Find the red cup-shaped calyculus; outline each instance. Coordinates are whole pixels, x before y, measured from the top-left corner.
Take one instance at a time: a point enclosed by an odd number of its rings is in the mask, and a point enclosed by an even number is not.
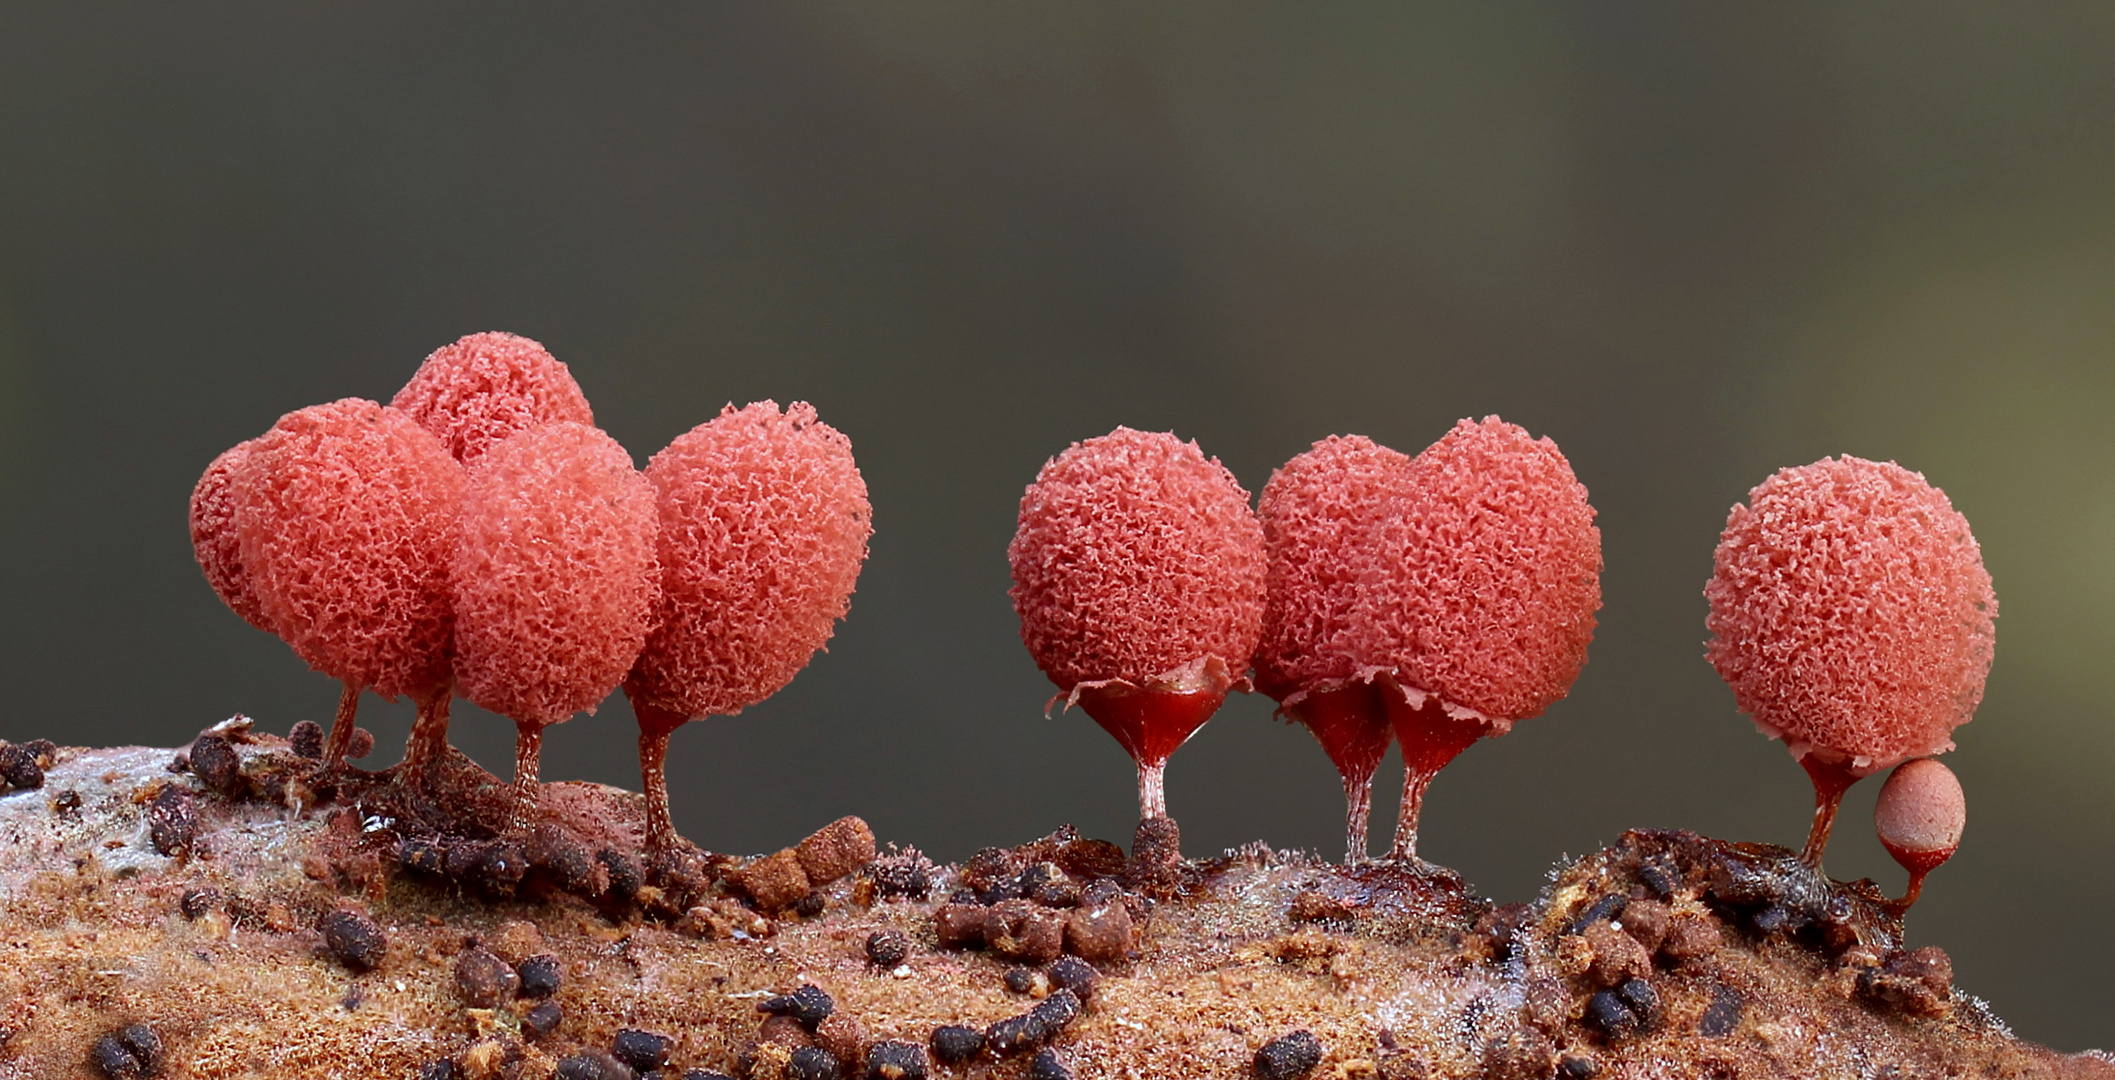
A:
[[[1814,779],[1818,803],[1804,856],[1818,867],[1842,792],[1855,780],[1907,760],[1952,749],[1951,731],[1974,715],[1993,656],[1996,601],[1970,526],[1941,491],[1902,466],[1846,456],[1779,471],[1750,492],[1749,503],[1733,507],[1714,556],[1714,574],[1704,590],[1710,603],[1708,658],[1761,732],[1783,741]]]
[[[653,457],[645,472],[657,495],[662,593],[653,630],[624,686],[641,724],[642,769],[649,799],[649,844],[663,855],[675,844],[663,769],[668,737],[684,721],[710,715],[732,715],[769,697],[788,683],[826,643],[847,611],[872,531],[871,507],[847,437],[819,420],[813,406],[798,401],[783,412],[768,400],[733,409],[687,432]]]
[[[1347,807],[1347,860],[1364,859],[1373,778],[1390,740],[1389,716],[1374,678],[1393,660],[1370,620],[1361,618],[1362,582],[1380,573],[1384,517],[1408,491],[1411,458],[1355,435],[1323,439],[1275,471],[1257,505],[1267,552],[1267,605],[1254,669],[1258,688],[1280,703],[1282,712],[1305,725],[1321,744],[1342,777]]]
[[[269,625],[312,667],[342,681],[346,688],[325,760],[340,763],[352,734],[352,712],[362,687],[386,697],[429,697],[448,686],[451,613],[447,571],[458,537],[463,472],[438,441],[402,412],[355,398],[290,412],[249,448],[229,480],[240,567]]]
[[[592,712],[619,684],[636,661],[646,638],[660,589],[656,544],[658,521],[654,489],[614,438],[585,424],[560,422],[516,433],[492,445],[468,471],[461,539],[450,570],[455,609],[454,672],[461,695],[481,707],[514,720],[519,729],[516,782],[527,795],[536,785],[541,730],[583,711]]]
[[[1142,818],[1166,817],[1162,776],[1167,757],[1209,718],[1246,670],[1261,633],[1265,563],[1261,530],[1245,492],[1222,465],[1168,433],[1146,433],[1120,427],[1108,435],[1077,443],[1044,466],[1021,500],[1016,534],[1009,548],[1014,584],[1011,593],[1025,644],[1044,674],[1123,745],[1139,768]]]
[[[1406,763],[1404,796],[1393,855],[1413,859],[1424,791],[1437,771],[1480,737],[1505,734],[1514,722],[1536,716],[1565,696],[1585,663],[1599,607],[1600,537],[1586,491],[1555,444],[1492,416],[1478,422],[1465,419],[1412,461],[1408,490],[1386,516],[1381,545],[1387,556],[1369,576],[1361,610],[1397,685],[1384,696]]]

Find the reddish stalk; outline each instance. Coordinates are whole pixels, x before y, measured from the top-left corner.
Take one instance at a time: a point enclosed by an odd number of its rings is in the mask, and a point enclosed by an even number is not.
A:
[[[1417,861],[1416,844],[1423,799],[1429,784],[1439,771],[1486,732],[1484,723],[1448,716],[1437,698],[1427,695],[1420,706],[1413,707],[1398,693],[1383,693],[1382,699],[1404,757],[1405,773],[1402,801],[1390,859]]]
[[[361,688],[347,681],[343,688],[326,748],[325,759],[326,767],[334,769],[342,766],[348,752],[355,727],[355,718]]]
[[[445,750],[451,704],[453,695],[450,689],[443,687],[438,692],[417,701],[417,712],[400,773],[406,784],[416,790],[424,786],[433,767]]]
[[[1122,745],[1138,766],[1141,820],[1167,817],[1164,783],[1164,766],[1172,753],[1212,716],[1225,699],[1225,691],[1176,692],[1113,685],[1080,689],[1077,700],[1081,708]]]
[[[665,775],[666,752],[672,732],[686,722],[688,718],[668,710],[634,701],[633,705],[641,730],[639,743],[643,790],[647,803],[645,849],[656,862],[675,851],[679,838],[673,826]]]
[[[1824,853],[1845,792],[1860,778],[1852,774],[1844,762],[1822,762],[1816,754],[1810,753],[1799,760],[1814,785],[1816,806],[1808,838],[1801,857],[1806,864],[1818,871],[1822,869]]]
[[[1332,689],[1312,692],[1285,711],[1294,719],[1305,725],[1321,744],[1340,774],[1346,799],[1346,864],[1366,860],[1370,817],[1372,779],[1388,747],[1390,735],[1387,713],[1378,688],[1365,681]]]

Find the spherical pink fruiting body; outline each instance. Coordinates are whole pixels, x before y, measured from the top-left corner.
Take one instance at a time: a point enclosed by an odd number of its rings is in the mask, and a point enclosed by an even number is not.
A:
[[[1027,648],[1042,670],[1062,689],[1114,679],[1141,686],[1184,666],[1215,659],[1235,677],[1247,668],[1260,636],[1265,598],[1263,534],[1245,492],[1221,463],[1168,433],[1144,433],[1121,426],[1108,435],[1077,443],[1044,466],[1020,503],[1017,532],[1008,549],[1014,583],[1011,593]]]
[[[1489,719],[1499,733],[1516,720],[1534,717],[1566,694],[1585,663],[1599,608],[1600,536],[1586,492],[1555,443],[1491,416],[1479,423],[1465,419],[1412,461],[1409,489],[1383,527],[1385,553],[1363,604],[1377,652],[1384,646],[1401,681]]]
[[[1951,730],[1973,717],[1993,655],[1996,600],[1969,524],[1925,478],[1899,466],[1846,456],[1779,471],[1750,492],[1749,505],[1733,507],[1714,556],[1714,574],[1705,590],[1710,602],[1708,657],[1760,730],[1786,742],[1795,756],[1843,762],[1858,776],[1952,748]]]
[[[516,433],[492,446],[467,473],[461,537],[450,572],[455,615],[453,668],[461,696],[490,711],[524,723],[548,725],[594,709],[622,680],[642,650],[660,588],[656,548],[658,521],[654,489],[615,440],[587,424],[560,422]]]
[[[448,680],[449,564],[457,539],[464,474],[436,439],[401,412],[362,399],[347,399],[290,413],[256,441],[231,478],[240,563],[269,624],[309,665],[354,687],[368,687],[386,698],[429,692]]]
[[[233,525],[235,499],[231,483],[239,465],[256,441],[248,440],[219,454],[209,465],[195,487],[190,504],[190,529],[195,558],[210,586],[230,609],[254,626],[269,632],[273,629],[241,566],[240,535]]]
[[[1957,848],[1965,825],[1965,796],[1956,776],[1945,766],[1931,757],[1904,762],[1889,775],[1875,804],[1875,825],[1881,841],[1901,861],[1928,861],[1931,856],[1947,857]]]
[[[1322,439],[1275,471],[1259,498],[1258,512],[1268,553],[1266,610],[1255,664],[1258,687],[1278,700],[1339,685],[1389,661],[1386,643],[1359,611],[1362,583],[1381,574],[1386,557],[1380,534],[1387,515],[1409,492],[1411,458],[1360,435]]]
[[[625,687],[632,700],[684,717],[733,714],[770,696],[792,679],[825,643],[846,611],[872,534],[870,504],[847,437],[819,420],[813,406],[797,401],[782,414],[771,400],[734,408],[680,436],[651,460],[645,473],[657,492],[663,593],[656,625]]]
[[[593,426],[592,410],[567,367],[534,340],[507,333],[488,332],[469,335],[432,353],[391,402],[440,439],[454,457],[466,465],[475,462],[493,444],[521,430],[563,420]]]

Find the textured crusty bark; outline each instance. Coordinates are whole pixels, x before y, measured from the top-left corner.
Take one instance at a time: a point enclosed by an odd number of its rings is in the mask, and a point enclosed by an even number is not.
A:
[[[950,910],[956,941],[1048,954],[1040,920],[1064,922],[1067,947],[1093,952],[1100,968],[1076,1017],[1053,1031],[1015,1024],[1005,1034],[1030,1044],[1014,1055],[932,1067],[933,1077],[1023,1077],[1040,1039],[1080,1078],[1255,1076],[1258,1050],[1295,1031],[1311,1032],[1322,1054],[1310,1077],[1929,1076],[2115,1077],[2115,1061],[2102,1054],[2062,1055],[2012,1038],[1983,1004],[1952,989],[1943,953],[1900,951],[1899,927],[1869,892],[1816,877],[1789,850],[1643,831],[1562,869],[1536,904],[1493,907],[1444,871],[1378,863],[1348,868],[1258,846],[1153,870],[1150,900],[1115,846],[1060,833],[947,868],[895,848],[769,914],[739,890],[741,860],[699,854],[645,866],[639,796],[588,784],[550,785],[544,822],[519,836],[508,786],[454,754],[435,765],[435,799],[398,791],[387,773],[329,776],[274,737],[224,730],[241,758],[241,781],[209,792],[164,749],[60,750],[42,788],[0,796],[0,1077],[94,1076],[94,1054],[122,1055],[143,1024],[157,1042],[161,1076],[414,1076],[446,1058],[466,1077],[549,1077],[567,1054],[612,1048],[620,1027],[669,1036],[669,1067],[778,1078],[807,1043],[853,1059],[884,1042],[923,1048],[940,1025],[990,1026],[1026,1014],[1079,968],[1030,970],[990,949],[940,949],[935,913]],[[814,1028],[758,1012],[759,1002],[807,984],[830,995],[834,1018]],[[527,981],[495,979],[487,954],[512,964],[547,955],[562,976],[550,999],[506,994],[549,984],[551,961]],[[911,943],[900,965],[876,966],[865,945],[877,930],[899,930]],[[549,1000],[563,1018],[538,1038],[531,1011]],[[826,839],[865,828],[840,821]]]

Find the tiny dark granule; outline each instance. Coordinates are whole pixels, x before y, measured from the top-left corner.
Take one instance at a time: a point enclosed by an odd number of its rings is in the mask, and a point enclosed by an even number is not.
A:
[[[1613,918],[1621,914],[1627,904],[1628,898],[1620,894],[1611,894],[1601,898],[1589,907],[1563,929],[1562,933],[1569,935],[1582,934],[1588,926],[1605,919]]]
[[[1083,891],[1079,885],[1069,879],[1047,882],[1039,885],[1028,895],[1028,899],[1042,906],[1050,908],[1070,908],[1078,905]]]
[[[466,1004],[474,1008],[495,1008],[514,996],[519,988],[519,978],[513,968],[487,949],[478,946],[464,949],[458,958],[454,972],[454,983],[458,994]]]
[[[908,1042],[889,1040],[875,1043],[866,1053],[864,1080],[926,1080],[928,1073],[927,1057],[924,1048]]]
[[[97,1038],[91,1045],[90,1060],[99,1072],[112,1080],[128,1080],[146,1075],[142,1065],[129,1049],[119,1042],[115,1035],[106,1034]]]
[[[473,878],[479,889],[490,896],[502,898],[512,896],[529,869],[529,861],[521,847],[510,843],[498,843],[486,849],[475,868]]]
[[[1639,1019],[1626,1004],[1613,991],[1603,990],[1595,993],[1589,998],[1584,1016],[1585,1022],[1606,1039],[1613,1040],[1624,1038],[1636,1033],[1640,1027]]]
[[[563,830],[541,826],[533,833],[527,854],[533,867],[556,880],[561,888],[576,895],[592,896],[599,890],[597,880],[597,863],[588,851]]]
[[[933,881],[929,870],[913,861],[899,857],[891,857],[878,860],[867,868],[866,875],[872,881],[877,895],[884,898],[897,897],[923,899],[931,892]]]
[[[1563,1080],[1590,1080],[1598,1074],[1598,1067],[1594,1059],[1589,1056],[1577,1054],[1566,1054],[1560,1058],[1557,1069],[1557,1075]]]
[[[959,1064],[970,1060],[982,1052],[985,1045],[984,1035],[978,1030],[963,1025],[945,1025],[935,1029],[930,1038],[929,1045],[935,1058],[945,1064]]]
[[[325,743],[325,733],[323,727],[312,721],[304,720],[295,724],[289,733],[289,742],[292,749],[299,756],[313,760],[320,760],[324,757]]]
[[[21,789],[31,789],[42,788],[45,774],[36,759],[36,755],[26,746],[11,744],[0,744],[0,776],[11,786]]]
[[[976,852],[964,865],[960,876],[964,886],[981,894],[992,891],[1003,883],[1015,885],[1020,864],[1011,851],[1000,848],[984,848]]]
[[[835,1055],[819,1046],[808,1046],[794,1050],[787,1068],[787,1075],[793,1080],[842,1080],[842,1064]]]
[[[811,1032],[834,1012],[834,1002],[828,993],[811,984],[804,984],[790,994],[773,996],[759,1003],[756,1010],[767,1015],[784,1015],[794,1019]]]
[[[22,748],[29,752],[40,768],[47,768],[56,761],[57,746],[51,739],[39,738],[21,743]]]
[[[869,935],[865,947],[866,954],[870,961],[879,967],[892,968],[903,963],[908,956],[911,943],[907,935],[895,930],[880,930]]]
[[[440,845],[443,861],[442,875],[458,883],[469,881],[477,872],[479,864],[489,849],[490,845],[478,842],[458,840],[453,842],[443,840]]]
[[[461,1070],[453,1059],[444,1057],[429,1061],[420,1069],[419,1080],[462,1080]]]
[[[370,918],[356,911],[332,910],[322,916],[318,924],[326,947],[335,958],[349,970],[357,974],[372,970],[381,965],[386,955],[386,937],[381,928]]]
[[[1081,905],[1086,906],[1098,906],[1107,904],[1117,900],[1123,895],[1123,889],[1115,879],[1104,878],[1092,881],[1082,891]]]
[[[1092,965],[1075,956],[1063,956],[1053,963],[1048,970],[1049,981],[1056,988],[1071,991],[1084,1005],[1091,1004],[1096,985],[1096,972]]]
[[[627,1067],[610,1055],[602,1051],[589,1049],[572,1054],[560,1061],[554,1074],[555,1080],[634,1080],[634,1075]]]
[[[563,981],[563,970],[561,962],[552,954],[538,954],[525,959],[517,968],[520,984],[519,992],[522,997],[534,999],[549,998],[561,989]]]
[[[1054,1038],[1079,1015],[1080,1009],[1078,998],[1071,991],[1061,990],[1045,998],[1027,1013],[1002,1020],[988,1027],[983,1038],[994,1053],[1005,1056],[1033,1049]]]
[[[1006,971],[1003,976],[1003,982],[1009,991],[1018,994],[1029,994],[1035,987],[1035,977],[1040,974],[1019,966]],[[1047,976],[1044,982],[1047,986]]]
[[[193,796],[187,787],[171,783],[155,797],[148,815],[151,844],[158,853],[173,857],[190,852],[197,839],[198,828]]]
[[[826,896],[819,890],[812,890],[796,901],[792,908],[793,912],[803,918],[814,918],[823,914],[827,906]]]
[[[1253,1073],[1257,1080],[1296,1080],[1310,1072],[1322,1059],[1322,1046],[1311,1032],[1303,1029],[1284,1035],[1267,1043],[1256,1052],[1252,1065]]]
[[[557,1029],[563,1019],[562,1009],[556,1002],[544,1001],[532,1007],[522,1016],[521,1025],[524,1036],[532,1041],[543,1039]]]
[[[228,799],[237,799],[246,794],[247,784],[241,772],[240,758],[230,743],[222,736],[207,734],[199,736],[193,743],[189,754],[190,768],[207,789]]]
[[[1029,1071],[1029,1080],[1073,1080],[1073,1074],[1053,1049],[1046,1048],[1039,1051],[1032,1062]]]
[[[1657,1027],[1662,1017],[1662,1009],[1660,997],[1649,981],[1643,978],[1632,978],[1617,986],[1614,992],[1637,1018],[1643,1028]]]
[[[189,889],[184,892],[179,903],[179,910],[187,920],[196,920],[208,912],[218,903],[220,894],[217,889],[208,886]]]
[[[609,849],[603,849],[597,853],[597,859],[607,871],[609,883],[607,895],[617,902],[627,904],[631,903],[644,883],[643,877],[637,863],[623,854]]]
[[[1037,888],[1050,883],[1069,880],[1068,876],[1053,862],[1045,860],[1030,864],[1019,873],[1017,883],[1019,892],[1023,897],[1031,896]]]
[[[407,870],[426,875],[441,876],[446,872],[446,857],[443,849],[438,843],[424,838],[406,837],[399,843],[398,856],[399,864]]]
[[[52,800],[51,807],[55,814],[70,817],[78,812],[82,804],[82,798],[77,790],[68,789],[58,793]]]
[[[635,1071],[641,1073],[651,1072],[666,1064],[673,1047],[673,1040],[667,1036],[636,1029],[624,1028],[616,1032],[611,1049],[613,1056]]]
[[[1639,881],[1662,901],[1671,898],[1680,886],[1680,877],[1667,865],[1657,862],[1647,862],[1640,867],[1637,874]]]
[[[355,727],[348,740],[346,758],[354,760],[362,759],[372,752],[376,744],[374,735],[367,728]]]
[[[1714,987],[1712,1001],[1700,1018],[1698,1028],[1700,1034],[1707,1037],[1722,1037],[1732,1033],[1738,1026],[1742,1015],[1744,1004],[1738,992],[1728,987],[1721,985]]]
[[[154,1076],[160,1072],[163,1062],[163,1047],[160,1037],[151,1027],[142,1023],[133,1023],[116,1033],[117,1041],[126,1048],[139,1063],[145,1076]]]

